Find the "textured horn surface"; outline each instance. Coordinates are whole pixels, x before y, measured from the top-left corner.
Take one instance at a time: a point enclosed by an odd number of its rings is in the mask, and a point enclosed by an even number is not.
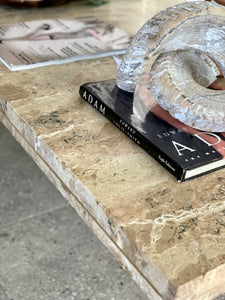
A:
[[[168,52],[160,55],[153,65],[150,74],[150,83],[151,89],[159,105],[169,112],[173,117],[190,126],[205,131],[225,131],[225,91],[217,91],[207,88],[216,78],[219,73],[218,69],[214,62],[207,56],[194,50],[184,51]]]
[[[143,72],[149,57],[153,55],[158,55],[156,60],[151,69],[150,86],[157,101],[163,108],[169,111],[171,115],[188,125],[204,131],[225,131],[225,92],[211,90],[207,88],[217,77],[221,70],[224,76],[225,74],[225,7],[214,2],[195,1],[184,3],[170,7],[159,13],[145,24],[137,33],[122,59],[118,62],[119,66],[117,78],[117,86],[125,91],[133,92],[139,77]]]

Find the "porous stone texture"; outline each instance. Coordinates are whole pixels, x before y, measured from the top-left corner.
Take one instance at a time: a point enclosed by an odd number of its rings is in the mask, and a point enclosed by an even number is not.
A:
[[[96,300],[114,299],[119,300],[146,300],[146,296],[117,262],[68,203],[24,151],[0,122],[0,163],[1,167],[0,180],[0,300],[7,300],[83,300],[91,299]]]
[[[182,184],[178,183],[169,173],[112,125],[84,102],[78,95],[80,83],[115,78],[117,73],[116,66],[112,58],[101,59],[15,72],[8,71],[4,66],[0,66],[0,96],[1,110],[0,119],[44,172],[100,239],[130,273],[132,277],[146,293],[150,299],[213,299],[225,292],[224,268],[225,256],[224,248],[225,242],[225,186],[224,169]],[[102,6],[94,8],[75,1],[53,9],[48,8],[44,9],[48,17],[87,15],[94,14],[134,34],[147,19],[168,5],[167,1],[122,1],[113,0]],[[12,9],[0,8],[1,23],[15,22],[43,17],[43,11],[36,10],[29,14],[23,9],[19,15]],[[182,1],[170,1],[171,6]],[[210,278],[210,283],[203,278]]]

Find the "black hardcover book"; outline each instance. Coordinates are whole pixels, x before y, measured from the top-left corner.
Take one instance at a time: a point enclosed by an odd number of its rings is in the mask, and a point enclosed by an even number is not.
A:
[[[203,132],[190,127],[171,117],[168,112],[162,109],[157,103],[151,91],[148,87],[149,74],[143,74],[140,78],[139,82],[134,93],[129,93],[117,88],[115,79],[104,81],[83,84],[80,88],[80,96],[84,99],[136,143],[141,147],[176,177],[178,181],[185,181],[221,168],[225,166],[225,133],[215,133]]]

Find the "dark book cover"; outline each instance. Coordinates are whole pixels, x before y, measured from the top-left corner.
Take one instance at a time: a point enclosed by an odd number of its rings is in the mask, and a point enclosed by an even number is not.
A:
[[[80,87],[80,95],[85,100],[109,120],[125,134],[148,153],[176,177],[178,181],[185,181],[221,168],[225,165],[225,133],[212,133],[199,131],[184,124],[170,116],[168,112],[161,108],[157,103],[151,91],[148,87],[149,74],[143,74],[140,79],[134,93],[129,93],[117,88],[115,79],[100,82],[86,83]]]

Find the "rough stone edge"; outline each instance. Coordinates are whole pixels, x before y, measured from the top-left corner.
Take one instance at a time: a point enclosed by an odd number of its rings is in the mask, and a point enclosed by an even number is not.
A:
[[[142,273],[135,267],[125,255],[122,250],[118,247],[112,239],[105,231],[102,227],[77,198],[65,185],[49,166],[47,164],[35,151],[31,146],[21,135],[9,120],[0,112],[0,120],[3,124],[11,133],[27,153],[34,161],[48,178],[60,192],[62,195],[70,204],[76,211],[78,214],[92,230],[100,240],[108,249],[113,256],[120,262],[124,269],[130,273],[131,277],[137,284],[144,293],[152,300],[163,300],[163,299],[152,286]]]
[[[64,164],[51,148],[47,145],[43,139],[39,137],[35,131],[31,128],[11,104],[3,99],[0,99],[0,113],[2,109],[3,116],[11,123],[13,127],[29,145],[53,171],[68,190],[74,194],[76,198],[94,218],[99,225],[103,228],[105,232],[112,240],[115,244],[125,255],[133,265],[142,275],[151,286],[165,299],[173,299],[176,292],[175,287],[170,284],[164,273],[160,270],[158,266],[153,264],[147,255],[146,255],[139,249],[137,247],[135,243],[129,239],[124,229],[112,219],[109,213],[97,200],[91,192],[76,176],[71,170],[64,165]],[[55,183],[53,180],[53,184],[59,189]],[[125,249],[129,249],[128,253]]]
[[[224,294],[225,290],[225,264],[224,264],[208,272],[204,275],[200,276],[193,280],[185,284],[184,284],[178,288],[175,300],[212,300],[221,295]]]

